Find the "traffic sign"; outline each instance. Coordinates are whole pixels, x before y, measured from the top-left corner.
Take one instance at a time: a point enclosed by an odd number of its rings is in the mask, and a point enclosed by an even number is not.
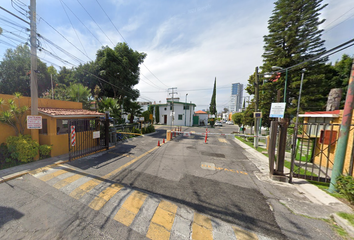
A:
[[[254,112],[254,118],[262,118],[262,112]]]

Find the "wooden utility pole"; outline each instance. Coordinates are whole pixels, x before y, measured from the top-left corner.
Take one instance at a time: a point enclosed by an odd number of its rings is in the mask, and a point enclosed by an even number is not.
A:
[[[255,72],[255,112],[258,112],[259,110],[259,80],[258,71],[258,67],[256,67]],[[254,125],[255,129],[254,132],[256,136],[254,138],[254,146],[257,150],[258,144],[258,126],[259,118],[254,118]]]
[[[30,86],[31,94],[31,115],[38,115],[38,93],[37,72],[37,46],[36,19],[36,0],[31,0],[30,3],[30,33],[31,55],[31,71],[30,78],[31,82]],[[31,133],[32,139],[38,142],[39,142],[39,133],[38,129],[31,129]]]

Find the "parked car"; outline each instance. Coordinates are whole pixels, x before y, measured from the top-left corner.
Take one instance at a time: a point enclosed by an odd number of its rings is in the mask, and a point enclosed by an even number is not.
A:
[[[222,126],[222,123],[218,121],[216,122],[215,122],[214,126]]]
[[[226,124],[231,125],[233,125],[233,122],[231,121],[227,121]]]

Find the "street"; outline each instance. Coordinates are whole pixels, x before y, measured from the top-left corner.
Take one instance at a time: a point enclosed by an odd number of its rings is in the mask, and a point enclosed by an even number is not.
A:
[[[69,163],[37,170],[22,177],[0,184],[0,239],[147,239],[329,239],[340,239],[324,221],[296,214],[286,207],[293,198],[303,203],[298,209],[322,208],[315,206],[288,184],[271,181],[262,175],[245,149],[235,142],[231,136],[220,135],[234,132],[238,127],[231,124],[211,129],[206,144],[204,136],[192,133],[205,133],[206,129],[199,127],[183,127],[182,131],[191,132],[190,137],[177,136],[172,141],[162,144],[169,126],[158,126],[156,133],[138,138],[119,144],[110,150],[82,158]],[[158,140],[162,146],[157,146]]]

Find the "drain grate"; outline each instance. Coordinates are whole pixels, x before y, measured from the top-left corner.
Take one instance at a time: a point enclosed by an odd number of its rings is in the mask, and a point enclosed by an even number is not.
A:
[[[215,157],[220,158],[225,158],[225,155],[223,154],[208,152],[201,152],[202,155],[207,156]]]

